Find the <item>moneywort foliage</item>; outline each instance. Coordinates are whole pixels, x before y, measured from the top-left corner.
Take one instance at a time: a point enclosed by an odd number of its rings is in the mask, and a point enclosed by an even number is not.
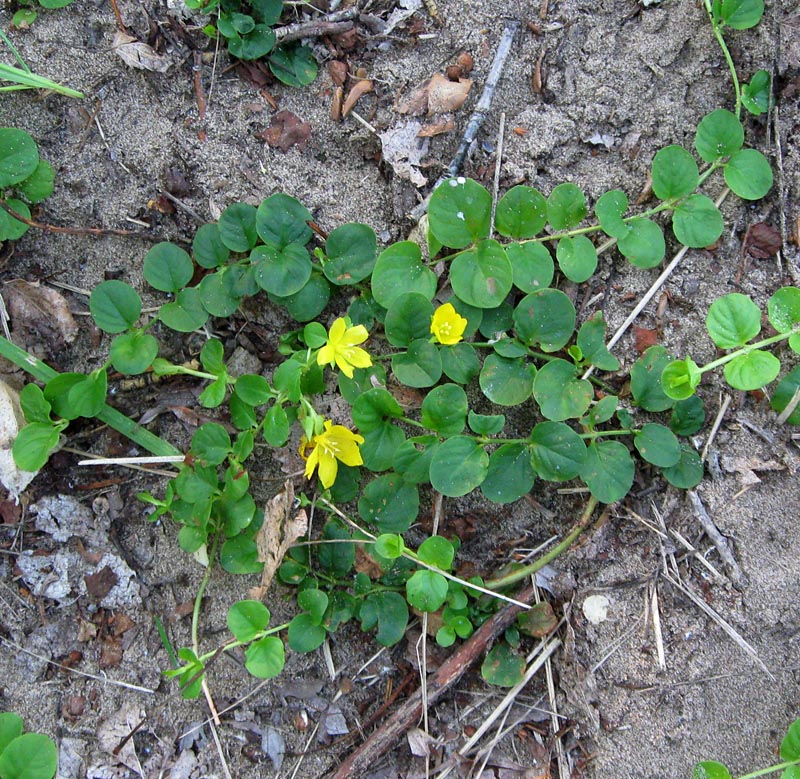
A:
[[[143,277],[163,303],[146,315],[139,292],[121,280],[104,281],[91,293],[90,310],[96,325],[111,337],[107,363],[88,375],[67,372],[26,387],[19,397],[28,423],[14,443],[14,459],[26,471],[41,468],[71,420],[105,413],[109,369],[128,375],[189,376],[203,383],[199,404],[225,414],[197,428],[179,471],[162,493],[139,496],[152,507],[151,518],[169,517],[177,524],[180,547],[236,574],[257,574],[265,567],[257,539],[265,518],[251,487],[251,466],[264,447],[299,446],[305,479],[317,481],[315,508],[327,518],[315,539],[289,549],[276,577],[296,589],[299,612],[287,625],[272,626],[269,608],[255,600],[240,601],[227,614],[232,641],[204,655],[195,644],[178,652],[182,664],[171,671],[188,697],[199,694],[206,664],[220,651],[243,650],[248,671],[265,679],[283,669],[285,642],[296,652],[312,651],[343,624],[353,621],[387,647],[401,641],[412,613],[427,614],[441,645],[465,638],[498,607],[492,593],[505,587],[510,577],[462,579],[455,575],[460,539],[433,535],[414,549],[406,542],[427,488],[454,499],[476,492],[495,504],[510,504],[547,483],[574,483],[602,504],[622,500],[632,488],[637,464],[679,488],[695,487],[703,477],[701,458],[686,439],[701,428],[706,414],[695,391],[703,372],[722,365],[730,385],[747,390],[775,380],[781,364],[769,347],[785,340],[796,352],[800,335],[800,289],[780,289],[769,302],[769,321],[778,333],[758,341],[762,321],[756,305],[738,293],[719,299],[708,312],[709,335],[728,354],[704,367],[673,357],[663,345],[652,346],[626,371],[606,346],[606,324],[600,311],[580,322],[573,301],[554,283],[562,277],[579,284],[591,278],[598,265],[597,241],[616,248],[634,266],[648,270],[662,263],[668,240],[693,248],[708,247],[722,236],[723,218],[708,188],[723,183],[744,200],[763,198],[773,183],[767,158],[747,145],[739,112],[745,90],[735,80],[736,111],[714,110],[699,122],[691,150],[674,144],[658,151],[651,162],[653,206],[632,210],[623,190],[606,191],[591,205],[576,183],[563,182],[546,194],[530,186],[515,186],[499,198],[493,217],[492,196],[480,183],[461,177],[447,180],[431,195],[424,245],[405,240],[381,248],[371,226],[350,222],[322,235],[304,204],[284,193],[270,195],[257,206],[236,202],[197,231],[190,249],[166,242],[155,245],[144,258]],[[235,373],[222,342],[209,336],[193,366],[164,359],[158,336],[168,330],[189,334],[237,312],[246,299],[259,295],[284,308],[296,323],[280,340],[281,361],[268,375]],[[493,683],[513,685],[522,674],[521,636],[543,636],[556,625],[551,612],[539,607],[521,616],[484,662],[483,675]],[[751,20],[740,16],[752,0],[708,6],[715,33]],[[781,381],[772,403],[792,403],[800,377],[794,370]],[[328,398],[333,391],[344,401],[332,415]],[[205,578],[192,621],[195,630]],[[353,517],[337,508],[351,504]]]

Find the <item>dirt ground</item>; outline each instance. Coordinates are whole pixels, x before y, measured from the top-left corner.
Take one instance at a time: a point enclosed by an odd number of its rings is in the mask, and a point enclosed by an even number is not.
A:
[[[700,387],[710,419],[693,442],[701,449],[726,394],[732,398],[709,454],[710,467],[696,494],[730,547],[737,567],[726,566],[700,523],[689,497],[642,473],[625,504],[614,506],[581,547],[558,562],[553,599],[570,617],[553,664],[571,776],[592,779],[687,779],[697,758],[725,760],[735,775],[769,764],[785,728],[800,714],[799,449],[763,399],[726,390],[712,378]],[[268,85],[278,104],[312,126],[306,147],[282,151],[260,139],[276,111],[196,29],[185,34],[162,2],[117,0],[130,35],[157,44],[172,66],[164,73],[132,69],[111,49],[118,22],[107,0],[77,0],[66,9],[42,13],[31,29],[9,35],[33,70],[86,92],[86,100],[12,92],[0,100],[0,125],[27,129],[57,171],[55,194],[42,205],[41,222],[138,230],[142,221],[166,239],[189,241],[198,223],[183,205],[163,214],[166,189],[207,222],[233,201],[259,202],[272,192],[284,191],[305,203],[324,230],[350,220],[371,224],[384,243],[406,237],[410,225],[403,217],[427,189],[406,181],[383,160],[375,134],[353,118],[337,123],[329,118],[333,84],[325,66],[308,89]],[[75,454],[60,452],[24,493],[22,517],[5,501],[0,528],[0,709],[18,711],[29,729],[51,734],[60,746],[62,777],[224,777],[208,726],[196,738],[186,733],[209,716],[205,701],[185,702],[160,673],[170,665],[153,620],[162,619],[176,647],[190,641],[187,611],[203,569],[179,550],[174,526],[148,523],[137,491],[162,488],[157,480],[120,470],[79,470]],[[450,160],[488,73],[507,13],[523,20],[488,117],[463,173],[491,184],[501,112],[506,116],[500,188],[524,181],[547,193],[564,180],[581,186],[591,202],[614,186],[637,198],[656,150],[674,142],[690,148],[696,124],[709,110],[732,105],[730,79],[701,4],[688,0],[565,0],[535,1],[438,0],[438,24],[423,7],[384,38],[360,24],[360,43],[339,56],[374,79],[375,89],[357,110],[379,133],[404,124],[396,100],[467,50],[474,56],[473,86],[466,105],[454,114],[455,129],[431,139],[419,170],[431,184]],[[690,250],[667,283],[666,309],[649,304],[637,325],[660,328],[672,353],[706,361],[714,354],[702,324],[710,301],[736,289],[763,304],[773,291],[800,278],[794,221],[800,217],[800,13],[788,3],[770,2],[760,27],[727,36],[736,66],[745,77],[762,67],[773,73],[776,106],[769,118],[747,119],[747,141],[770,157],[777,181],[767,198],[749,205],[730,197],[723,207],[727,229],[715,250]],[[285,674],[260,686],[234,660],[220,660],[208,674],[218,710],[251,692],[217,729],[232,776],[324,777],[362,738],[388,689],[414,673],[413,639],[385,652],[350,625],[331,640],[332,676],[323,656],[289,654]],[[74,236],[32,230],[5,252],[1,278],[58,281],[78,289],[63,293],[76,314],[86,314],[88,290],[110,272],[143,290],[140,268],[150,243],[133,238]],[[463,554],[492,568],[513,552],[563,534],[581,511],[583,497],[537,486],[534,499],[502,508],[478,500],[445,502],[445,515],[482,522]],[[520,779],[549,776],[535,767],[538,735],[552,748],[548,698],[543,677],[537,677],[513,707],[505,735],[482,776]],[[613,332],[660,272],[633,270],[611,251],[576,300],[602,309]],[[504,695],[472,674],[430,714],[430,727],[449,755]],[[78,339],[66,349],[23,335],[22,344],[59,369],[90,370],[103,361],[107,346],[81,315]],[[203,637],[208,646],[225,634],[225,612],[254,582],[221,574],[214,576],[204,608]],[[180,386],[116,393],[115,403],[137,416],[156,405],[195,404],[196,387]],[[262,327],[245,359],[269,372],[282,316],[264,305],[247,313]],[[784,231],[781,257],[751,258],[743,250],[744,235],[758,221]],[[403,741],[369,776],[424,776],[424,764]],[[663,557],[675,553],[683,585],[749,643],[748,653],[663,573]],[[126,444],[83,425],[67,444],[101,454],[126,452]],[[192,429],[168,411],[154,423],[157,433],[183,448]],[[274,458],[256,489],[261,500],[271,497],[291,463]],[[121,582],[109,592],[82,588],[83,577],[111,566]],[[581,606],[590,594],[609,600],[607,620],[593,626]],[[291,593],[277,587],[269,604],[277,621],[292,616]],[[665,668],[660,671],[651,604],[658,599]],[[615,350],[626,366],[638,357],[632,333]],[[365,10],[384,20],[396,8],[392,0],[375,0]],[[193,79],[198,72],[209,102],[201,122]],[[678,531],[699,553],[687,556],[670,531]],[[235,329],[220,322],[218,333],[235,347]],[[318,57],[330,60],[334,43],[316,43]],[[173,347],[187,356],[196,347],[191,337]],[[2,10],[0,20],[8,31],[12,9]],[[206,49],[196,72],[192,50]],[[46,660],[67,664],[77,673],[58,670]]]

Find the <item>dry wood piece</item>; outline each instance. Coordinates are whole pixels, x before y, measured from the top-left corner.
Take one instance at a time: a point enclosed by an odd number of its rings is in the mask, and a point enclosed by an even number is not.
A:
[[[373,84],[371,80],[365,79],[360,79],[353,87],[348,94],[342,106],[342,116],[347,116],[353,109],[361,97],[373,90]]]

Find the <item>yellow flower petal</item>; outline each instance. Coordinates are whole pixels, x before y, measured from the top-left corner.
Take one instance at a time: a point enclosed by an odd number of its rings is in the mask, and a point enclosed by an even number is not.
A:
[[[338,472],[338,460],[349,466],[363,465],[363,460],[358,447],[364,442],[363,436],[354,433],[344,426],[334,424],[328,419],[324,424],[324,431],[313,438],[311,444],[314,448],[306,463],[305,474],[306,478],[311,478],[315,469],[318,469],[319,478],[323,488],[327,489],[334,483]],[[301,455],[308,445],[301,442]]]
[[[438,307],[434,313],[431,322],[430,331],[439,343],[445,345],[454,345],[461,341],[468,322],[467,319],[459,315],[452,304],[447,303]]]
[[[328,342],[318,351],[316,359],[318,365],[335,365],[347,378],[352,378],[354,368],[365,368],[372,365],[372,361],[368,353],[356,345],[368,340],[369,333],[363,324],[348,328],[346,322],[343,318],[338,318],[332,325],[328,334]]]

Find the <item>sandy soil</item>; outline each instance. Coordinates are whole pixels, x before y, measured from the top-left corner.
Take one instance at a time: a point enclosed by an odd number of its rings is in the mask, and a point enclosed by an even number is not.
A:
[[[687,496],[642,473],[625,506],[615,506],[582,547],[559,563],[558,607],[571,609],[564,650],[554,664],[572,776],[599,779],[686,779],[696,758],[724,759],[736,774],[770,763],[783,730],[798,716],[800,609],[797,449],[789,430],[777,426],[764,401],[735,393],[709,454],[714,464],[697,493],[732,549],[741,575],[726,567],[704,533]],[[33,70],[86,92],[86,100],[18,93],[0,101],[0,125],[26,128],[58,171],[55,194],[44,203],[40,219],[59,224],[139,229],[129,219],[142,220],[167,239],[190,240],[197,223],[184,208],[163,214],[151,206],[167,188],[206,221],[237,199],[254,203],[279,190],[303,200],[324,230],[349,220],[369,223],[386,242],[405,237],[410,225],[401,218],[416,201],[416,189],[381,162],[376,137],[355,120],[330,120],[331,80],[325,69],[307,90],[269,86],[280,105],[313,127],[306,149],[280,152],[256,136],[269,125],[275,109],[228,67],[227,54],[207,57],[199,68],[210,103],[200,122],[193,84],[193,49],[203,36],[177,36],[163,3],[119,1],[121,16],[132,35],[150,41],[157,30],[172,67],[164,74],[129,69],[110,47],[117,28],[111,6],[102,0],[78,0],[64,10],[43,13],[31,29],[11,36]],[[5,552],[0,558],[1,708],[20,712],[29,729],[47,732],[60,743],[62,777],[224,776],[207,728],[194,743],[183,735],[208,713],[203,701],[185,703],[159,673],[170,664],[153,622],[159,615],[177,645],[189,640],[186,610],[203,570],[178,549],[174,527],[148,524],[135,492],[160,485],[126,473],[79,471],[74,455],[61,453],[26,491],[26,532],[10,512],[0,530]],[[373,40],[344,55],[353,67],[364,67],[377,88],[358,108],[379,132],[398,125],[396,100],[465,50],[473,54],[475,86],[465,107],[454,115],[456,130],[431,139],[422,172],[432,183],[450,159],[491,64],[506,12],[540,27],[519,32],[488,119],[464,174],[490,181],[501,111],[506,117],[502,186],[524,180],[545,192],[565,180],[580,185],[592,201],[612,186],[639,195],[654,152],[670,142],[690,146],[698,119],[733,99],[726,68],[700,4],[684,0],[639,5],[628,0],[551,0],[542,20],[539,1],[499,4],[483,0],[439,0],[440,26],[421,10],[387,40]],[[796,100],[800,18],[788,3],[775,2],[758,28],[729,36],[739,71],[772,70],[778,107],[771,120],[749,119],[748,140],[783,170],[768,198],[750,205],[731,198],[723,207],[727,229],[715,251],[690,250],[665,287],[671,298],[661,316],[663,339],[677,355],[691,352],[699,362],[714,354],[701,323],[711,300],[737,289],[764,303],[772,292],[800,276],[796,245],[785,241],[781,259],[751,259],[737,283],[747,227],[763,220],[789,232],[800,213],[800,116]],[[320,653],[290,657],[283,677],[259,688],[218,729],[233,776],[290,776],[311,731],[303,729],[303,711],[314,724],[336,695],[350,739],[329,745],[315,739],[296,776],[323,777],[361,738],[359,726],[412,668],[413,642],[400,645],[357,673],[379,647],[351,626],[332,641],[333,680]],[[88,290],[111,271],[138,287],[147,241],[67,236],[32,230],[7,252],[2,280],[47,278]],[[581,497],[546,488],[506,510],[474,500],[445,507],[450,516],[470,514],[485,524],[464,553],[489,565],[523,538],[530,548],[566,530],[581,509]],[[577,299],[578,307],[597,295],[611,329],[616,328],[660,271],[634,271],[612,252]],[[431,714],[431,730],[456,748],[502,696],[473,676]],[[661,543],[659,515],[666,530],[677,530],[722,574],[716,578],[696,559],[679,554],[682,580],[752,646],[750,655],[662,575],[662,553],[681,552],[671,534]],[[68,350],[32,341],[25,344],[60,369],[90,370],[104,358],[106,348],[82,317],[80,336]],[[225,633],[224,612],[253,583],[221,574],[211,582],[203,635],[210,645]],[[516,706],[511,714],[527,721],[502,741],[498,754],[532,767],[534,731],[549,737],[549,718]],[[218,709],[257,687],[241,666],[226,659],[208,674]],[[81,579],[111,561],[136,575],[110,602],[77,592]],[[372,776],[418,776],[425,768],[403,742]],[[53,582],[31,572],[32,552],[61,556],[63,592],[36,590]],[[78,499],[86,513],[63,501],[53,510],[60,524],[75,524],[61,535],[30,507],[64,493]],[[84,426],[69,445],[101,452],[125,446]],[[581,603],[594,593],[609,599],[608,619],[595,627],[583,618]],[[158,390],[118,395],[121,409],[139,414],[160,400]],[[180,421],[162,414],[156,430],[181,447],[191,433]],[[701,391],[712,419],[727,391],[711,379]],[[651,604],[658,598],[666,668],[659,671]],[[250,312],[274,337],[284,320],[264,305]],[[262,500],[274,493],[282,463],[276,459],[257,488]],[[276,620],[292,615],[290,593],[278,590],[270,604]],[[286,760],[276,769],[266,753],[276,733],[286,739]],[[549,708],[543,680],[538,680],[520,700]],[[616,352],[627,366],[637,357],[630,334]],[[42,657],[68,663],[91,678],[53,669]],[[192,387],[180,385],[170,402],[193,403]],[[74,312],[87,311],[86,297],[65,292]],[[658,313],[653,302],[638,324],[653,328]],[[144,725],[115,757],[112,750],[143,719]],[[393,4],[378,1],[369,10],[386,18]],[[761,478],[744,491],[748,462]],[[273,344],[257,343],[261,369]],[[508,767],[485,776],[524,776]],[[19,560],[25,555],[29,573],[19,578]],[[534,73],[540,73],[545,87],[534,91]],[[695,441],[703,446],[709,423]]]

